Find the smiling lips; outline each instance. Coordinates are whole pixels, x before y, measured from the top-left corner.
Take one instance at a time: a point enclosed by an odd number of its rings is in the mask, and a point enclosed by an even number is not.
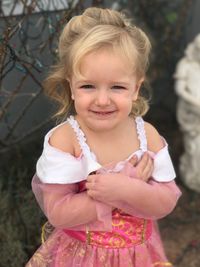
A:
[[[97,115],[102,115],[102,116],[106,115],[110,115],[114,113],[115,111],[116,110],[108,111],[96,111],[92,110],[90,111]]]

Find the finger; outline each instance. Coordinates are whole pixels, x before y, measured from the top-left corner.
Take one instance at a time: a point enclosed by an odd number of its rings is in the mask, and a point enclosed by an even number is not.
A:
[[[152,174],[154,166],[154,164],[153,160],[149,155],[148,161],[146,167],[150,175],[151,174]]]
[[[147,173],[151,168],[152,164],[153,166],[152,159],[148,156],[145,161],[145,166],[144,164],[142,171],[144,172],[142,173]]]
[[[96,200],[100,200],[99,195],[97,191],[92,189],[88,189],[90,190],[87,190],[87,195]]]
[[[87,190],[87,195],[91,197],[92,198],[94,198],[94,191],[92,190]]]
[[[149,172],[149,173],[148,177],[149,175],[149,178],[151,178],[153,174],[154,167],[153,164]]]
[[[153,160],[149,157],[146,165],[144,169],[142,170],[142,174],[143,180],[148,181],[148,180],[151,176],[153,171],[153,166],[154,168],[153,164]]]
[[[142,173],[145,168],[147,164],[149,157],[150,157],[147,152],[145,152],[142,157],[140,161],[138,162],[137,166],[141,171]]]
[[[89,182],[94,182],[96,179],[96,175],[90,175],[92,174],[88,175],[87,180]]]
[[[85,186],[87,190],[94,190],[95,188],[95,183],[93,182],[86,182]]]
[[[145,178],[142,176],[144,175],[144,171],[148,161],[148,157],[149,157],[147,153],[145,153],[137,164],[136,163],[137,176],[141,178],[141,179]]]
[[[132,157],[131,158],[129,161],[129,163],[131,163],[134,167],[137,163],[138,159],[136,155],[135,155]]]
[[[87,182],[85,184],[86,189],[89,190],[91,189],[91,183]]]

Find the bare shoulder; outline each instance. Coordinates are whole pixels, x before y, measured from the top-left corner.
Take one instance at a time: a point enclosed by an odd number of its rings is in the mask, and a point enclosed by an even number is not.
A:
[[[74,153],[74,136],[73,131],[71,127],[68,123],[63,123],[65,124],[62,124],[55,129],[50,137],[49,141],[50,145],[62,151],[69,153],[73,155]]]
[[[156,153],[157,152],[162,148],[164,147],[164,143],[160,135],[156,129],[153,125],[147,122],[146,121],[144,125],[147,139],[148,149],[148,150],[152,151]]]

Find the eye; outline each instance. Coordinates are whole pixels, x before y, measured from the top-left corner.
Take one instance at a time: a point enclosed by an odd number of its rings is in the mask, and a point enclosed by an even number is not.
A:
[[[94,86],[89,84],[84,85],[80,86],[80,88],[86,89],[90,89],[94,88]]]
[[[126,87],[119,85],[116,85],[112,86],[112,89],[121,90],[125,90],[126,88]]]

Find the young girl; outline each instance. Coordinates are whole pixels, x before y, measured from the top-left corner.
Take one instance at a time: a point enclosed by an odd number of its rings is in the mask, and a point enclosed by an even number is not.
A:
[[[161,137],[153,126],[143,120],[141,116],[147,111],[147,103],[140,93],[140,88],[145,79],[150,49],[150,42],[143,31],[130,23],[128,19],[118,12],[99,8],[89,8],[81,15],[72,18],[64,28],[59,41],[59,54],[60,60],[54,71],[48,78],[46,82],[46,87],[49,94],[60,103],[59,116],[65,118],[69,111],[73,114],[47,133],[44,142],[44,150],[37,163],[37,170],[32,182],[33,191],[48,220],[55,228],[51,234],[29,261],[26,267],[78,267],[133,267],[172,266],[166,259],[156,225],[155,220],[165,216],[173,210],[180,195],[180,191],[174,183],[175,174],[170,158],[166,141]]]

